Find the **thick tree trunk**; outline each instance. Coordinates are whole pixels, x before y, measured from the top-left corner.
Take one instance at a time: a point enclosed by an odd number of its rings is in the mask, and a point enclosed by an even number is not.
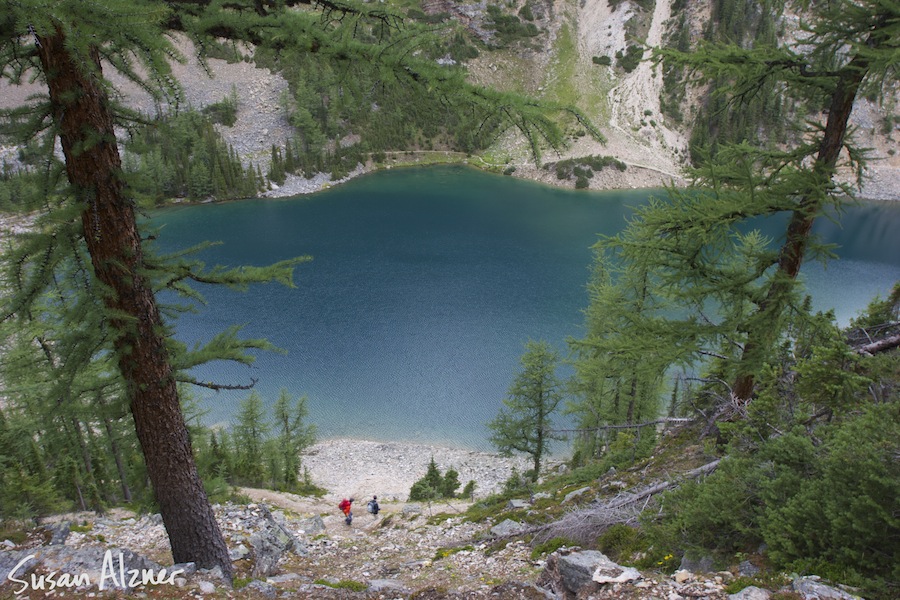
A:
[[[59,30],[52,36],[40,37],[38,50],[65,159],[68,179],[83,203],[82,219],[85,239],[96,277],[108,289],[103,299],[111,317],[109,323],[114,332],[118,366],[125,381],[137,435],[169,538],[175,563],[192,561],[207,569],[218,565],[229,579],[233,572],[228,552],[201,483],[194,460],[165,343],[163,326],[151,286],[143,272],[142,246],[132,202],[126,197],[108,97],[101,76],[99,54],[95,49],[91,58],[96,72],[89,73],[75,61],[66,47],[64,34]]]
[[[787,227],[785,240],[780,251],[777,271],[764,299],[758,304],[757,315],[768,315],[770,319],[760,319],[761,325],[749,333],[743,349],[738,373],[732,389],[732,396],[736,405],[745,405],[752,397],[756,382],[755,373],[760,353],[766,353],[774,343],[777,332],[776,323],[787,304],[787,300],[792,284],[798,274],[808,247],[813,223],[821,212],[827,199],[825,191],[830,187],[837,162],[844,144],[849,119],[858,90],[868,71],[868,60],[858,55],[837,75],[837,81],[831,100],[826,124],[813,168],[814,182],[819,187],[811,190],[800,199]]]

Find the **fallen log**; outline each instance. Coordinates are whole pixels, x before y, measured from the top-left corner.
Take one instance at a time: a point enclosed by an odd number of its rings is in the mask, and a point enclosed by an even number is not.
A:
[[[598,536],[609,527],[616,524],[636,525],[638,515],[645,509],[653,496],[675,487],[685,480],[698,478],[713,473],[723,459],[717,459],[711,462],[661,482],[656,483],[632,493],[622,493],[604,502],[597,503],[587,507],[570,511],[560,519],[551,523],[526,528],[513,533],[495,537],[494,539],[502,539],[527,535],[533,535],[535,544],[557,537],[565,537],[587,543],[595,541]]]

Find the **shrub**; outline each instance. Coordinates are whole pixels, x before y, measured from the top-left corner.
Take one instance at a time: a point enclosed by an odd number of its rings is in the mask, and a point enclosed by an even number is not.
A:
[[[599,550],[610,557],[613,561],[624,561],[629,559],[642,548],[642,538],[638,529],[622,524],[615,524],[604,532],[597,540],[597,546]]]
[[[626,51],[624,54],[620,51],[616,52],[617,65],[627,73],[632,72],[638,65],[643,57],[644,50],[640,46],[632,45],[627,47]]]
[[[409,501],[428,501],[443,498],[456,498],[456,491],[460,485],[457,471],[451,468],[442,476],[432,456],[425,476],[414,483],[410,490]],[[470,482],[473,490],[475,482]]]
[[[536,560],[543,555],[547,555],[552,553],[563,547],[573,547],[581,545],[576,541],[566,537],[561,536],[559,537],[555,537],[540,544],[534,547],[531,554],[531,559]]]

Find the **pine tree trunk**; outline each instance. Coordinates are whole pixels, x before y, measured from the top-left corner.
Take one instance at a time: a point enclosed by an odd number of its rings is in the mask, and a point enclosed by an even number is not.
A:
[[[193,561],[205,569],[219,566],[228,578],[233,574],[228,552],[197,472],[165,343],[164,329],[150,283],[144,274],[142,247],[132,201],[126,197],[110,107],[100,68],[99,51],[92,49],[93,74],[78,65],[66,48],[64,32],[57,30],[54,36],[40,37],[38,50],[65,159],[67,177],[83,205],[82,220],[85,239],[97,279],[110,291],[102,298],[110,314],[109,323],[117,337],[114,342],[119,369],[125,380],[136,432],[169,538],[175,563]]]
[[[830,186],[846,135],[849,119],[858,90],[868,71],[869,60],[858,55],[838,73],[836,85],[832,95],[826,124],[813,168],[816,183],[822,186],[800,199],[787,227],[785,241],[780,251],[777,272],[764,298],[758,306],[757,315],[769,315],[772,319],[760,319],[762,325],[750,332],[743,348],[739,370],[732,389],[732,397],[738,406],[748,403],[753,394],[756,382],[754,365],[758,365],[757,355],[768,351],[775,341],[777,329],[774,325],[785,308],[792,283],[799,273],[809,242],[814,222],[821,212],[827,197],[823,190],[827,190]]]

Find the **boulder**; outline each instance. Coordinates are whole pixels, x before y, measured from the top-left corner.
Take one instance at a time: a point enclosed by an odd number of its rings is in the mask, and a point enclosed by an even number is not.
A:
[[[20,578],[38,568],[47,572],[65,573],[74,576],[85,576],[91,585],[97,585],[102,581],[105,588],[128,589],[131,570],[143,571],[148,570],[158,575],[162,568],[160,565],[127,549],[90,547],[80,548],[73,548],[63,545],[52,545],[9,553],[0,552],[0,580],[6,581],[9,575]],[[121,580],[122,569],[125,573],[126,582]],[[14,574],[10,572],[18,567]]]
[[[512,510],[518,510],[530,508],[530,504],[527,500],[517,499],[511,499],[507,504],[506,508]]]
[[[253,580],[245,586],[245,590],[252,590],[256,592],[264,598],[276,598],[278,594],[278,590],[271,584],[258,580]]]
[[[573,499],[578,497],[590,491],[591,487],[584,487],[573,491],[567,494],[564,498],[563,502],[568,502]]]
[[[50,536],[49,545],[63,545],[70,534],[70,524],[67,520],[62,522],[51,524],[45,527]]]
[[[748,560],[746,560],[741,562],[738,566],[738,572],[740,576],[751,577],[758,575],[762,570]]]
[[[315,516],[302,520],[297,523],[297,527],[308,536],[316,534],[325,530],[325,525],[321,516],[317,515]]]
[[[601,554],[604,560],[595,570],[592,577],[593,581],[601,584],[610,583],[622,583],[639,579],[642,577],[640,572],[634,568],[621,566]]]
[[[691,558],[685,555],[680,564],[680,570],[688,571],[692,573],[699,574],[709,573],[714,571],[714,563],[713,558],[709,556],[705,556],[698,558]]]
[[[509,535],[513,535],[523,530],[524,526],[520,523],[509,519],[507,519],[499,524],[491,528],[491,533],[496,536],[501,537]]]
[[[256,531],[250,535],[249,542],[253,550],[255,562],[252,572],[253,577],[265,577],[275,573],[279,561],[285,552],[292,551],[301,556],[306,555],[306,546],[290,532],[285,525],[277,521],[265,506],[260,505],[260,518],[256,526]]]
[[[693,579],[693,572],[683,569],[681,569],[674,572],[672,578],[676,583],[680,584],[685,583]]]
[[[558,557],[557,567],[562,585],[568,593],[577,594],[583,587],[599,583],[593,577],[600,571],[599,577],[604,578],[608,577],[616,572],[616,567],[620,572],[625,571],[599,551],[582,551]]]
[[[729,600],[769,600],[771,594],[766,590],[754,586],[750,586],[737,593],[728,595]]]
[[[859,597],[835,588],[831,587],[820,582],[818,577],[814,576],[795,578],[792,583],[792,589],[805,600],[859,600]]]
[[[232,562],[238,561],[249,557],[251,553],[250,549],[242,543],[237,546],[229,550],[229,557]]]

